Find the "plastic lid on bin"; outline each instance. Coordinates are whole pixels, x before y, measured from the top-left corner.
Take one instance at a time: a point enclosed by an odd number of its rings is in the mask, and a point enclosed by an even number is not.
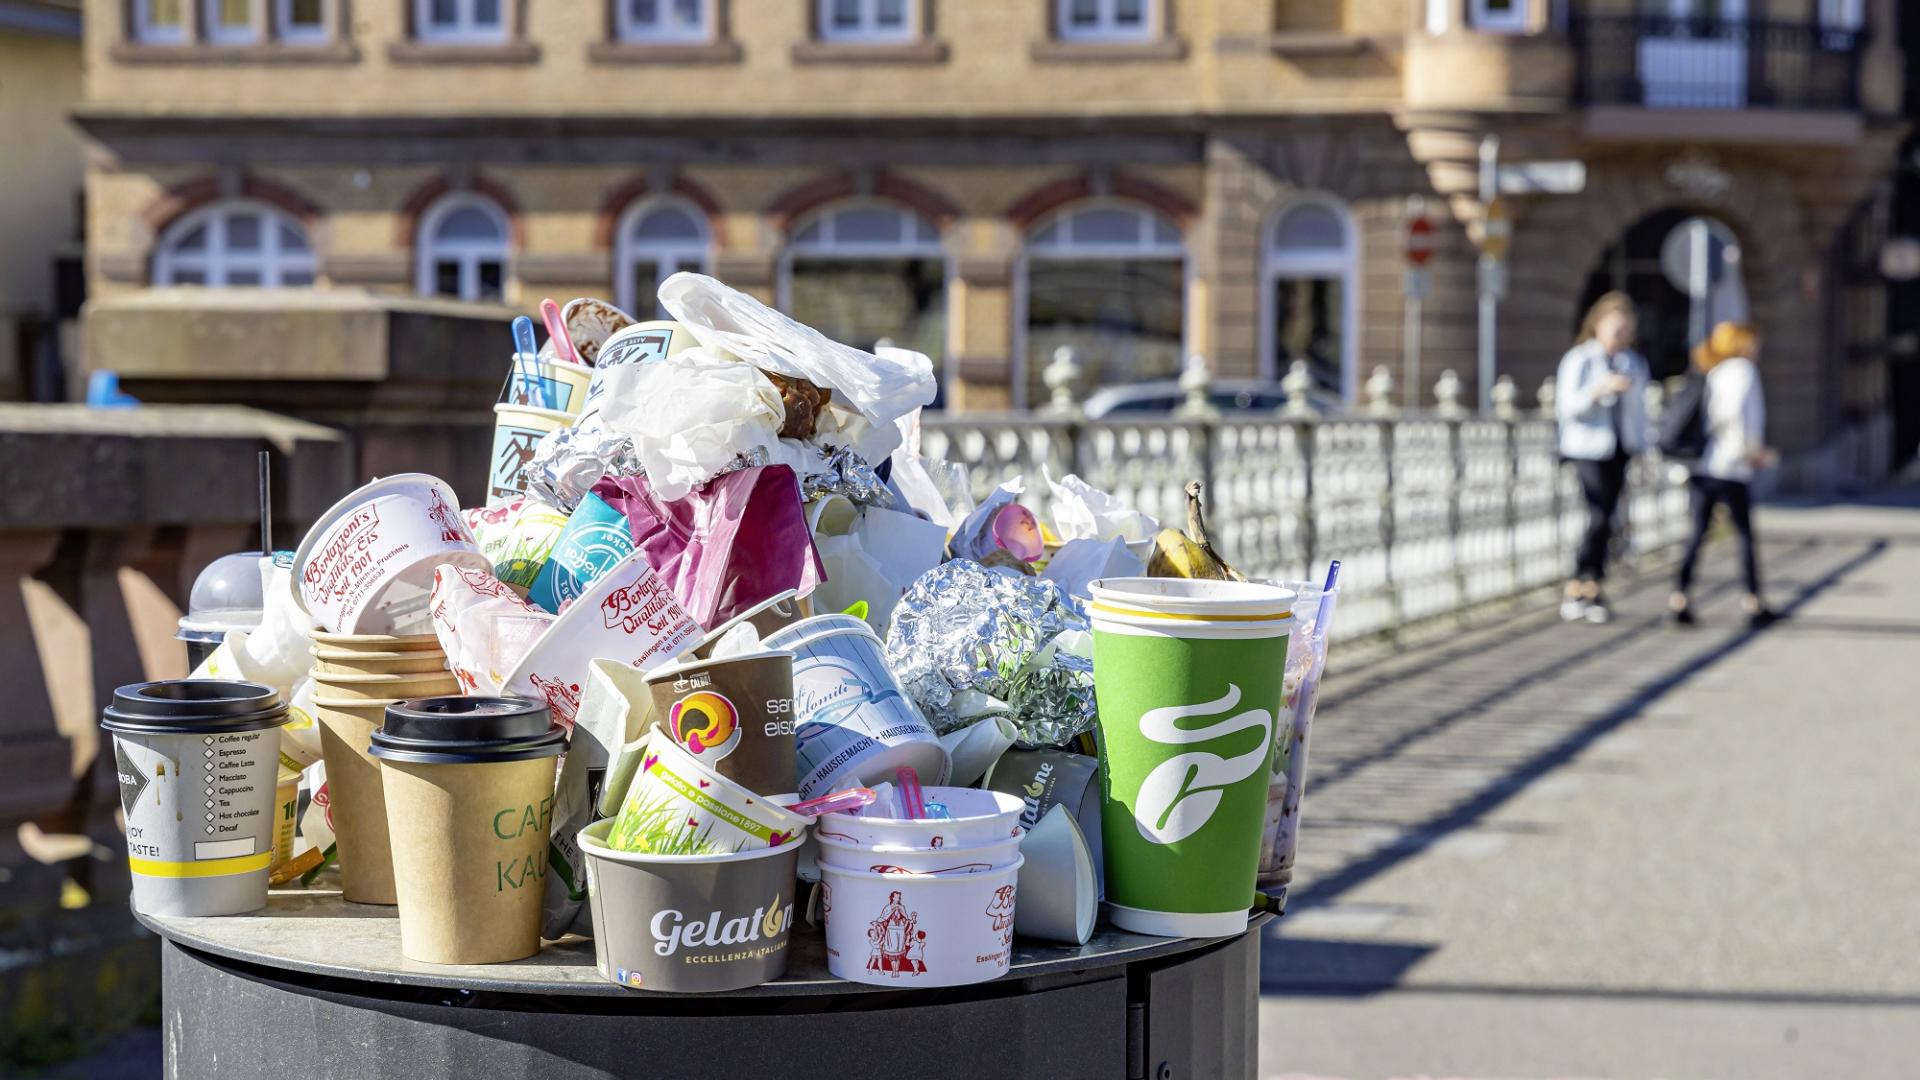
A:
[[[219,640],[229,630],[252,630],[261,623],[264,599],[259,551],[249,551],[221,556],[207,565],[196,578],[190,593],[187,612],[180,621],[177,637],[183,640]]]
[[[383,726],[371,734],[369,754],[383,760],[419,764],[463,764],[507,762],[561,755],[566,745],[566,729],[553,722],[546,703],[521,697],[450,696],[405,700],[386,707]]]

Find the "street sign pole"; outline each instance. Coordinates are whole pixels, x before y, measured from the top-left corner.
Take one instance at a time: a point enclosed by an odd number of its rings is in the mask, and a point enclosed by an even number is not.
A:
[[[1411,412],[1419,408],[1423,314],[1424,301],[1430,289],[1430,273],[1426,267],[1432,255],[1434,229],[1421,197],[1417,195],[1408,198],[1405,244],[1406,269],[1404,287],[1403,358],[1403,407]]]
[[[1489,134],[1483,137],[1479,149],[1479,196],[1483,212],[1479,277],[1479,320],[1477,377],[1479,410],[1482,415],[1490,415],[1492,408],[1491,390],[1496,374],[1496,333],[1499,294],[1504,284],[1503,262],[1507,238],[1507,221],[1498,197],[1499,136]]]

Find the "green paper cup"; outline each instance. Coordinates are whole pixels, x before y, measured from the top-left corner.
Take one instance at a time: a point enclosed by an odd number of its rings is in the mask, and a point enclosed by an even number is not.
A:
[[[1266,802],[1268,766],[1283,700],[1283,676],[1294,593],[1271,585],[1186,579],[1118,578],[1097,580],[1090,585],[1099,737],[1105,772],[1102,819],[1108,917],[1116,926],[1139,933],[1191,937],[1225,936],[1244,929],[1253,894]]]

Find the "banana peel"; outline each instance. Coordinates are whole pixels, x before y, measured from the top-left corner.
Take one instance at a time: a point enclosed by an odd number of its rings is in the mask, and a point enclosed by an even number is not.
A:
[[[1150,577],[1245,581],[1250,579],[1221,556],[1213,545],[1205,524],[1202,497],[1202,486],[1198,480],[1187,483],[1185,490],[1188,500],[1186,532],[1166,527],[1154,537],[1154,549],[1147,568]]]

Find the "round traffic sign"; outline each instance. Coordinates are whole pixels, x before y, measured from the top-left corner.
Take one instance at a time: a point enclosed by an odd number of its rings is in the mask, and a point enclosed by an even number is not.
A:
[[[1434,227],[1432,221],[1424,214],[1419,214],[1408,221],[1405,248],[1405,255],[1407,262],[1411,267],[1418,268],[1424,267],[1429,261],[1433,253],[1434,243]]]

